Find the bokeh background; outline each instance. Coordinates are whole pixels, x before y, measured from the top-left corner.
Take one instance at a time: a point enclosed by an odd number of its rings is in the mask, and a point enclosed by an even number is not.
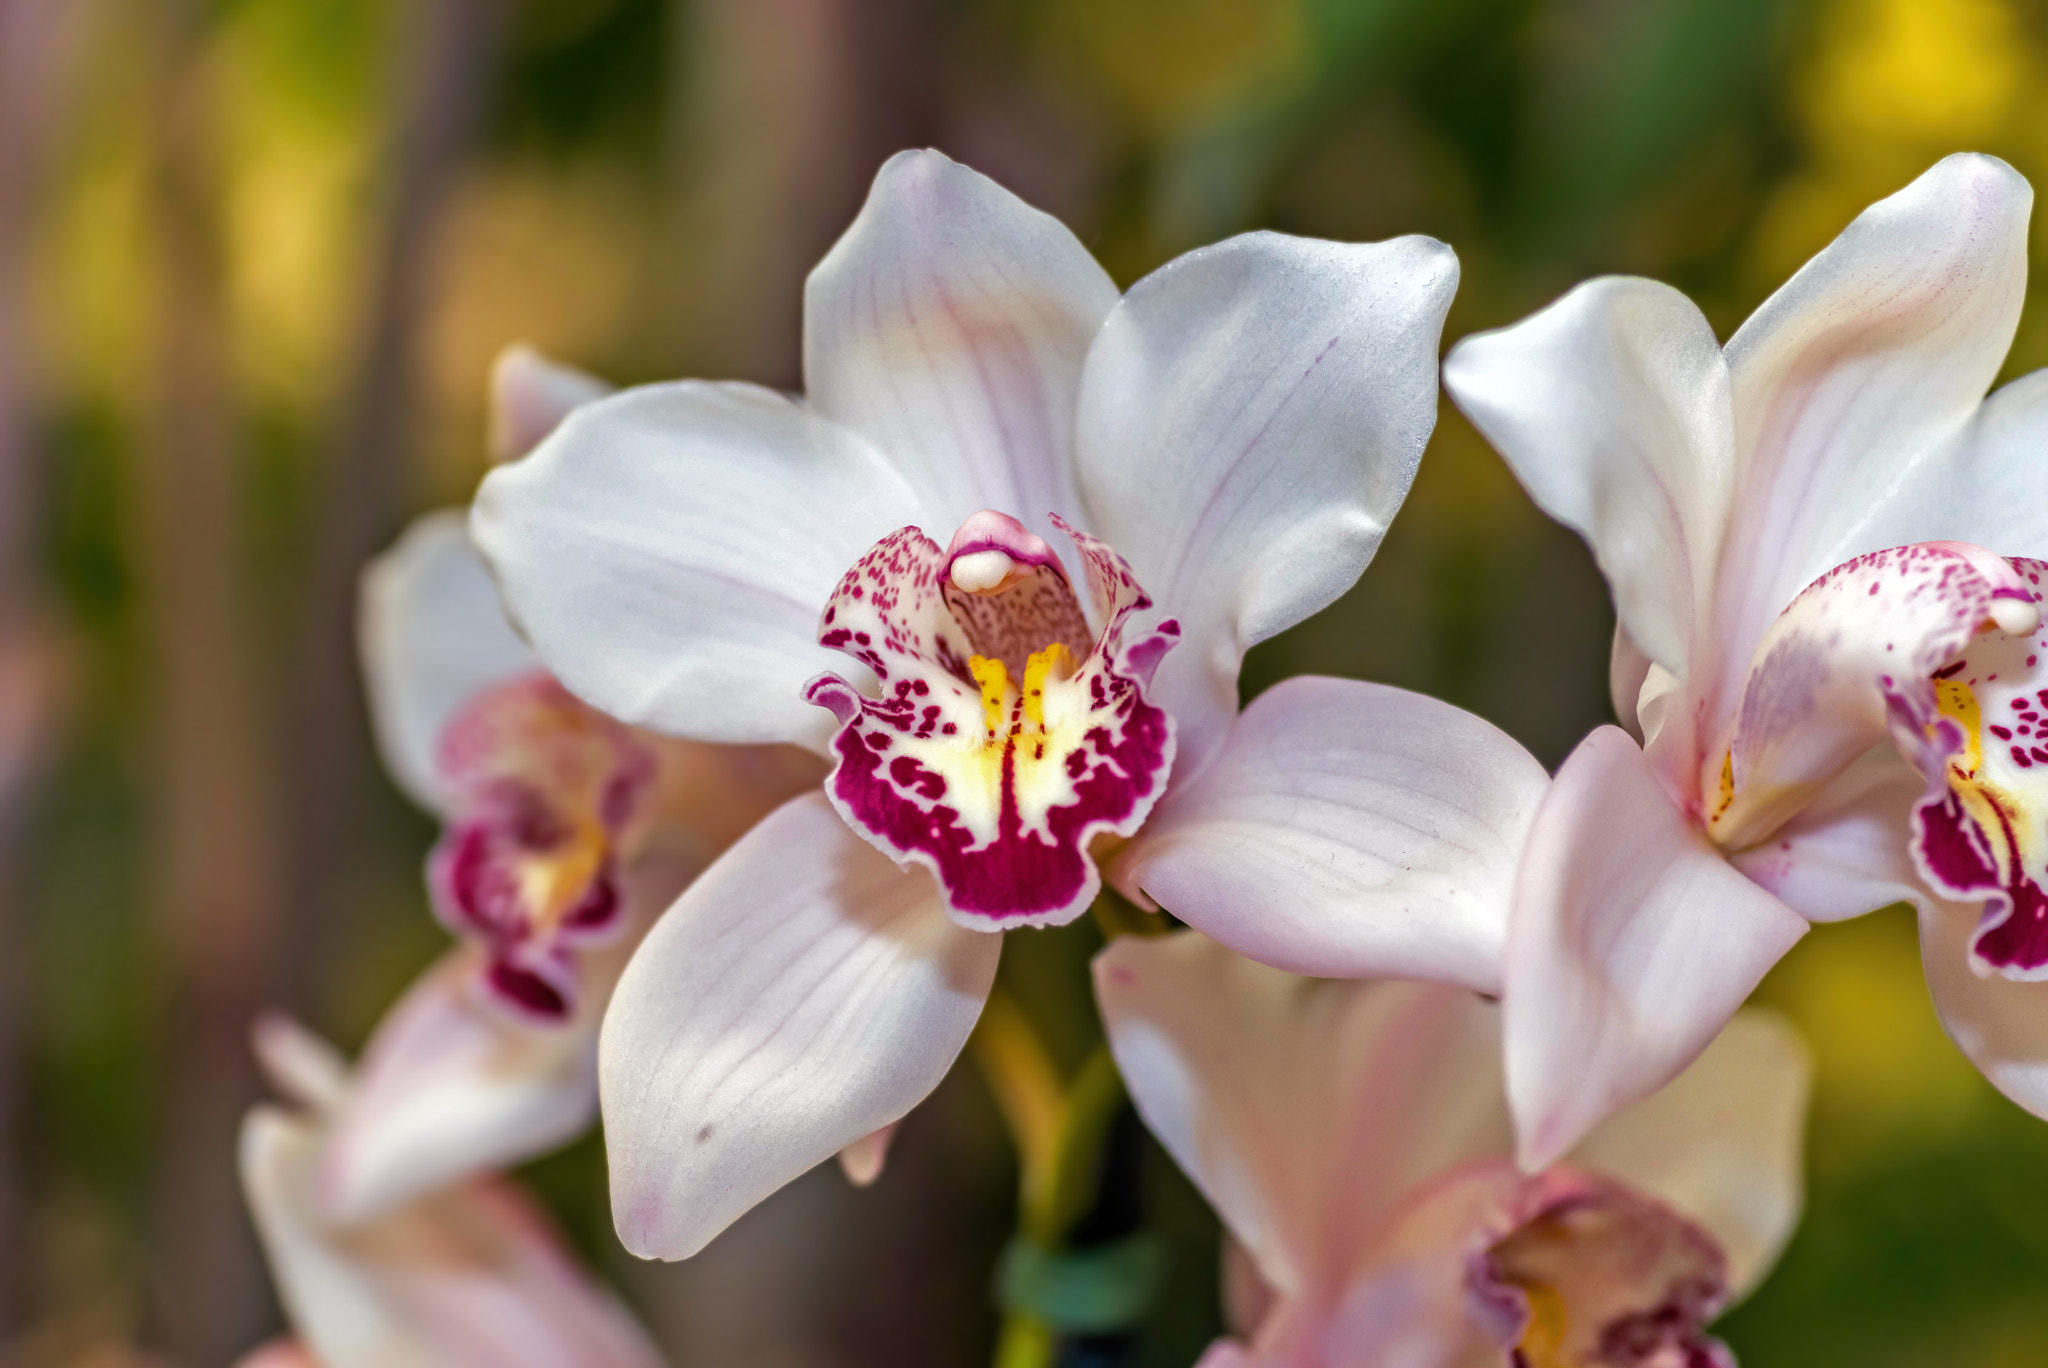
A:
[[[483,470],[485,371],[496,349],[518,339],[624,382],[691,373],[796,385],[801,278],[854,212],[879,161],[902,146],[937,145],[1066,220],[1126,285],[1179,250],[1255,226],[1354,240],[1426,231],[1455,245],[1465,268],[1446,338],[1513,320],[1592,272],[1647,273],[1691,292],[1723,333],[1859,210],[1954,149],[1998,152],[2039,183],[2048,172],[2048,14],[2014,0],[0,0],[0,1363],[215,1366],[279,1324],[233,1179],[232,1133],[258,1090],[244,1043],[251,1012],[281,1005],[351,1047],[441,944],[418,877],[432,830],[377,773],[348,639],[355,570],[416,511],[464,499]],[[2048,1129],[1999,1099],[1946,1044],[1927,1004],[1908,918],[1899,909],[1813,934],[1761,990],[1807,1028],[1819,1059],[1807,1220],[1774,1278],[1723,1324],[1747,1368],[1841,1363],[1996,1368],[2048,1362]],[[824,1170],[795,1184],[686,1266],[637,1266],[611,1240],[595,1139],[533,1165],[526,1175],[687,1368],[984,1363],[995,1327],[987,1275],[1013,1213],[1014,1158],[983,1083],[965,1066],[909,1123],[883,1183],[858,1193]],[[1246,690],[1310,669],[1437,692],[1502,724],[1550,764],[1602,720],[1610,607],[1584,548],[1544,520],[1449,405],[1412,496],[1363,583],[1337,606],[1254,653]],[[1143,1360],[1185,1366],[1216,1327],[1214,1223],[1154,1150],[1141,1187],[1175,1260]],[[1003,974],[1061,1028],[1069,1060],[1091,1044],[1084,928],[1014,937]],[[2048,309],[2031,305],[2007,375],[2048,364]]]

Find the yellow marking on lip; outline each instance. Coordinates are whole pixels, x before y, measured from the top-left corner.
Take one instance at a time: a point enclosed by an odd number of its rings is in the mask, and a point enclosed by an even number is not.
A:
[[[1570,1368],[1563,1356],[1568,1325],[1567,1309],[1562,1294],[1542,1282],[1521,1284],[1530,1309],[1530,1321],[1517,1347],[1529,1368]]]
[[[987,730],[992,736],[1004,730],[1010,687],[1007,669],[1001,660],[975,655],[969,657],[968,666],[970,673],[980,690]]]
[[[1982,768],[1981,709],[1969,686],[1958,680],[1951,679],[1935,681],[1938,713],[1957,722],[1964,731],[1967,740],[1962,755],[1951,759],[1951,767],[1965,776],[1973,776]]]
[[[1072,654],[1062,642],[1054,642],[1042,650],[1034,653],[1027,660],[1024,678],[1024,709],[1026,717],[1042,731],[1045,725],[1043,696],[1046,683],[1071,677],[1076,667]]]

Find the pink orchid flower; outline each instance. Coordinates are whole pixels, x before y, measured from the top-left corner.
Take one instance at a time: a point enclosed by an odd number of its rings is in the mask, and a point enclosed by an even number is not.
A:
[[[258,1053],[273,1083],[295,1106],[256,1108],[243,1125],[241,1163],[245,1192],[296,1338],[264,1346],[243,1361],[243,1368],[660,1368],[663,1359],[630,1314],[577,1264],[544,1214],[518,1188],[495,1177],[471,1177],[361,1223],[335,1225],[325,1214],[319,1196],[321,1157],[353,1086],[346,1063],[326,1042],[279,1018],[258,1026]]]
[[[425,516],[363,575],[360,644],[375,730],[389,773],[407,794],[446,825],[428,866],[435,912],[462,941],[391,1009],[368,1045],[358,1079],[334,1114],[320,1178],[324,1207],[335,1220],[363,1221],[471,1173],[507,1167],[575,1137],[595,1121],[597,1029],[614,984],[647,925],[719,850],[819,773],[815,760],[791,748],[705,746],[637,732],[588,708],[554,682],[512,630],[459,511]],[[494,373],[494,447],[515,458],[574,407],[606,391],[600,382],[515,349]]]
[[[1558,1164],[1532,1174],[1516,1166],[1502,1072],[1499,1010],[1470,992],[1439,985],[1306,980],[1255,964],[1192,932],[1154,939],[1122,938],[1097,957],[1094,979],[1112,1050],[1141,1116],[1216,1209],[1233,1241],[1225,1301],[1245,1339],[1218,1341],[1202,1368],[1731,1368],[1734,1361],[1704,1326],[1762,1277],[1797,1223],[1808,1061],[1791,1027],[1769,1012],[1743,1012],[1677,1081],[1605,1122]]]
[[[2024,292],[2030,187],[2002,161],[1953,156],[1861,216],[1720,346],[1697,308],[1671,288],[1641,279],[1595,279],[1519,325],[1463,341],[1445,363],[1445,385],[1545,509],[1588,539],[1613,591],[1618,619],[1613,672],[1615,706],[1627,728],[1595,731],[1565,763],[1538,813],[1516,886],[1504,980],[1509,1082],[1526,1160],[1540,1166],[1570,1148],[1606,1112],[1663,1084],[1693,1057],[1810,922],[1850,917],[1906,898],[1919,907],[1926,977],[1949,1033],[1998,1087],[2039,1115],[2048,1109],[2048,867],[2047,641],[2039,635],[2040,561],[2000,557],[2048,556],[2048,508],[2039,476],[2048,434],[2048,372],[1986,395],[2014,333]]]
[[[1415,973],[1495,988],[1513,858],[1546,778],[1502,733],[1443,704],[1372,685],[1316,679],[1281,685],[1238,716],[1237,671],[1247,648],[1328,604],[1358,578],[1410,483],[1435,418],[1434,354],[1457,272],[1449,249],[1422,237],[1361,246],[1251,233],[1174,260],[1122,295],[1066,227],[935,152],[901,154],[881,170],[864,210],[808,280],[802,398],[743,384],[679,383],[636,389],[577,411],[533,456],[486,479],[471,526],[539,656],[577,696],[636,727],[708,741],[806,743],[833,763],[823,791],[789,804],[743,839],[654,928],[626,972],[603,1029],[600,1074],[618,1230],[636,1254],[684,1258],[807,1166],[903,1117],[945,1074],[981,1012],[1005,930],[1072,922],[1111,880],[1250,954],[1305,971]]]

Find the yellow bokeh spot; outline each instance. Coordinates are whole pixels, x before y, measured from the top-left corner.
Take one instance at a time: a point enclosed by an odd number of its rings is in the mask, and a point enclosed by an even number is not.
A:
[[[971,676],[979,687],[985,716],[985,724],[989,733],[994,734],[1003,729],[1007,713],[1010,684],[1007,668],[1001,660],[976,655],[969,658],[968,665]]]
[[[1810,91],[1816,132],[1842,143],[1868,138],[1956,143],[1981,139],[1998,128],[2022,82],[2024,52],[2011,10],[2000,0],[1849,0],[1836,6]]]

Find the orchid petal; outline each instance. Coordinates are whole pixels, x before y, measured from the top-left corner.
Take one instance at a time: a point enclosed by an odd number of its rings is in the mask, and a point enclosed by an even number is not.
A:
[[[391,549],[364,569],[360,586],[358,636],[372,723],[388,773],[405,793],[429,812],[445,813],[450,796],[438,773],[435,747],[451,719],[473,698],[488,689],[540,668],[537,659],[507,621],[495,581],[471,542],[464,513],[450,509],[415,520]]]
[[[1726,745],[1708,750],[1705,762],[1719,780],[1719,796],[1704,815],[1713,838],[1726,849],[1740,850],[1766,838],[1862,754],[1899,733],[1909,755],[1922,749],[1937,714],[1935,673],[1958,659],[1981,632],[2030,633],[2040,624],[2031,586],[2010,564],[1985,550],[1960,543],[1933,543],[1869,553],[1829,570],[1788,605],[1757,644]],[[1702,791],[1715,791],[1703,774]]]
[[[1262,693],[1243,714],[1210,765],[1192,783],[1176,787],[1126,851],[1117,878],[1243,955],[1289,971],[1336,977],[1412,977],[1454,982],[1486,992],[1498,991],[1508,902],[1524,837],[1549,780],[1541,766],[1513,740],[1478,717],[1422,695],[1374,684],[1304,676]]]
[[[1511,912],[1504,994],[1508,1084],[1524,1167],[1534,1172],[1564,1155],[1610,1113],[1670,1082],[1707,1045],[1765,973],[1808,928],[1804,919],[1733,869],[1668,797],[1635,744],[1618,728],[1600,727],[1565,761],[1539,807],[1524,853]]]
[[[292,1338],[281,1338],[260,1346],[237,1361],[235,1368],[322,1368],[321,1364],[303,1344]]]
[[[516,344],[501,351],[492,367],[489,446],[492,461],[498,463],[519,459],[545,438],[573,409],[613,392],[614,386],[585,372],[551,361],[530,347]]]
[[[1915,464],[1946,448],[1971,418],[2002,364],[2016,328],[2025,291],[2027,223],[2033,194],[2024,179],[1996,158],[1967,154],[1948,157],[1899,192],[1871,207],[1759,308],[1727,344],[1742,469],[1718,585],[1724,641],[1755,642],[1794,595],[1829,567],[1887,543],[1870,541],[1863,527]]]
[[[1856,538],[1864,546],[1900,545],[1933,540],[1956,540],[1994,548],[2005,556],[2048,560],[2048,520],[2033,492],[2039,485],[2048,451],[2048,369],[2022,377],[1990,394],[1949,448],[1918,463]]]
[[[1912,808],[1928,793],[1927,780],[1887,747],[1871,751],[1844,771],[1766,842],[1730,856],[1735,867],[1811,921],[1827,922],[1852,918],[1900,901],[1920,902],[1926,895],[1910,854]]]
[[[938,1084],[970,1034],[993,979],[1001,937],[955,927],[928,873],[899,870],[846,826],[821,793],[795,799],[760,824],[699,878],[649,934],[620,982],[600,1040],[600,1086],[611,1166],[613,1209],[622,1241],[638,1256],[675,1259],[692,1255],[752,1206],[815,1164],[904,1115]]]
[[[1625,628],[1617,622],[1610,652],[1609,677],[1610,700],[1619,725],[1641,746],[1645,740],[1638,706],[1653,663],[1628,635]]]
[[[1615,1114],[1592,1133],[1569,1158],[1573,1167],[1622,1179],[1691,1218],[1715,1238],[1728,1259],[1730,1284],[1738,1296],[1761,1279],[1795,1229],[1802,1203],[1803,1132],[1812,1073],[1811,1059],[1795,1028],[1779,1014],[1755,1008],[1740,1011],[1701,1056],[1665,1088]]]
[[[1735,455],[1729,374],[1711,327],[1690,300],[1664,284],[1634,278],[1610,277],[1588,281],[1521,324],[1462,340],[1445,360],[1444,384],[1459,406],[1502,455],[1542,509],[1586,538],[1613,591],[1621,627],[1648,658],[1683,677],[1727,519]],[[1634,698],[1617,709],[1632,719]]]
[[[1000,508],[1037,525],[1048,512],[1075,510],[1072,448],[1075,400],[1090,339],[1117,300],[1117,287],[1067,228],[988,179],[934,151],[901,152],[884,165],[859,216],[811,275],[805,290],[804,369],[808,401],[814,411],[861,434],[889,457],[922,497],[935,523],[951,527],[982,508]],[[887,527],[867,527],[867,542]]]
[[[1919,913],[1922,961],[1931,996],[1947,1034],[1993,1085],[2017,1105],[2048,1120],[2048,984],[2018,981],[1974,971],[1971,946],[1979,933],[1980,913],[1972,904],[1925,899]]]
[[[1285,1298],[1336,1293],[1383,1218],[1409,1188],[1449,1166],[1507,1152],[1509,1137],[1500,1091],[1497,1016],[1473,995],[1434,985],[1305,980],[1245,960],[1195,932],[1161,938],[1120,937],[1095,962],[1096,991],[1112,1051],[1142,1118],[1206,1196],[1272,1287]]]
[[[324,1134],[317,1124],[272,1108],[259,1108],[245,1121],[240,1160],[245,1190],[289,1316],[321,1368],[654,1368],[661,1357],[626,1311],[573,1262],[537,1207],[508,1185],[482,1181],[452,1189],[365,1226],[337,1231],[319,1217],[313,1193]]]
[[[1236,712],[1238,666],[1246,649],[1328,605],[1359,578],[1409,488],[1436,417],[1435,356],[1458,272],[1455,256],[1441,243],[1420,236],[1361,246],[1254,233],[1189,253],[1141,280],[1110,315],[1087,358],[1077,435],[1080,485],[1095,532],[1119,548],[1162,606],[1182,623],[1188,642],[1160,668],[1158,697],[1177,720],[1185,776],[1198,770]]]
[[[863,440],[772,392],[748,385],[685,383],[634,389],[577,410],[531,456],[488,475],[478,494],[471,529],[502,584],[513,616],[550,669],[578,696],[623,721],[672,735],[726,742],[798,741],[821,746],[829,720],[800,697],[804,682],[835,659],[815,642],[817,616],[842,573],[882,532],[918,519],[918,504],[900,475]]]
[[[838,1156],[842,1171],[850,1183],[857,1187],[868,1187],[878,1180],[885,1166],[887,1154],[899,1124],[893,1122],[865,1136],[840,1150]]]

